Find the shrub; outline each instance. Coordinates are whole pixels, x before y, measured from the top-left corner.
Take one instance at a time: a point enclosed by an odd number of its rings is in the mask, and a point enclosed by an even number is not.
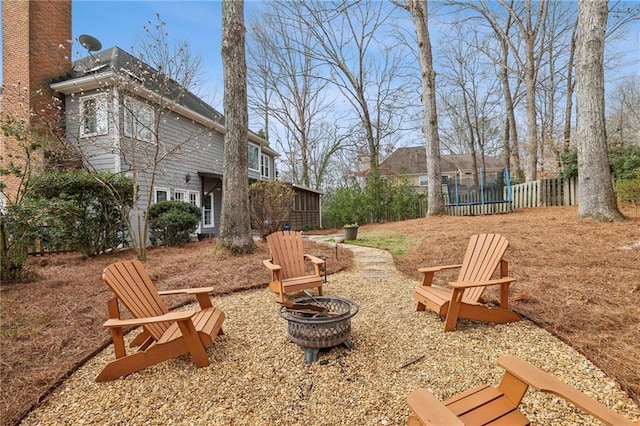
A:
[[[627,179],[620,179],[616,181],[614,189],[619,201],[632,203],[635,205],[640,205],[640,168],[638,168],[629,176],[635,176],[635,178]]]
[[[250,210],[250,214],[253,227],[257,230],[262,238],[264,238],[271,233],[280,230],[285,223],[287,223],[294,198],[294,191],[290,186],[281,182],[271,181],[262,181],[251,184],[249,188]]]
[[[363,189],[355,182],[349,186],[345,186],[327,194],[323,203],[323,224],[327,227],[340,227],[346,224],[357,223],[363,224],[370,223],[377,223],[414,218],[418,216],[418,206],[421,202],[421,197],[415,191],[408,180],[402,177],[387,176],[367,179]]]
[[[99,179],[110,182],[110,186],[114,188],[119,199],[128,201],[122,204],[115,202],[112,194],[90,174],[85,171],[71,171],[67,172],[47,172],[34,179],[31,196],[36,199],[47,200],[52,214],[47,226],[50,232],[55,232],[56,237],[42,242],[47,249],[75,249],[85,256],[90,256],[117,247],[126,242],[126,232],[123,215],[128,215],[133,202],[133,187],[130,179],[123,176],[103,171],[97,175]],[[120,205],[124,205],[124,211],[120,211]]]
[[[0,211],[0,281],[12,281],[20,278],[23,272],[23,266],[27,259],[28,247],[34,245],[36,240],[47,241],[55,238],[54,232],[55,228],[44,226],[53,219],[47,200],[26,199],[19,204],[10,204]]]
[[[201,212],[200,208],[194,205],[180,201],[162,201],[151,206],[149,210],[149,222],[150,240],[152,244],[176,245],[190,241],[191,236],[196,230],[201,216]]]

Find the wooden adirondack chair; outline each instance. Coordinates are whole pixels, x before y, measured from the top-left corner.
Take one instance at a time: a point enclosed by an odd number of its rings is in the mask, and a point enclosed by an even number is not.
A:
[[[279,294],[280,302],[285,302],[285,293],[292,293],[311,288],[318,288],[318,294],[322,296],[322,284],[321,267],[326,262],[314,256],[304,253],[302,233],[293,231],[279,231],[266,236],[270,251],[270,259],[262,261],[272,274],[269,287],[271,291]],[[306,261],[311,261],[314,267],[314,273],[309,275],[306,271]]]
[[[417,269],[424,274],[422,286],[417,288],[414,293],[414,298],[418,300],[417,310],[422,311],[428,307],[440,315],[446,315],[445,326],[445,331],[455,331],[458,318],[464,318],[497,323],[503,323],[519,321],[520,317],[514,312],[508,308],[508,297],[509,285],[516,279],[508,277],[508,265],[503,256],[508,246],[508,241],[502,236],[495,234],[482,234],[472,236],[468,245],[462,264],[440,266]],[[460,268],[459,276],[455,282],[448,282],[450,288],[435,287],[431,285],[435,272],[454,268]],[[489,307],[482,304],[479,299],[488,285],[500,285],[501,307]],[[499,279],[491,279],[497,268],[501,274]]]
[[[502,356],[497,363],[506,370],[499,387],[482,386],[469,390],[442,402],[426,389],[421,388],[408,395],[408,405],[412,411],[407,426],[431,425],[435,426],[492,425],[519,426],[531,424],[518,407],[529,386],[541,391],[559,396],[579,408],[608,425],[617,426],[634,426],[631,421],[578,390],[520,358],[512,356]]]
[[[95,381],[109,381],[189,352],[197,367],[204,367],[210,364],[205,348],[213,343],[217,335],[223,334],[222,326],[225,316],[221,310],[212,306],[208,293],[215,289],[209,287],[164,291],[158,292],[140,260],[115,262],[103,270],[102,278],[116,295],[108,303],[109,320],[103,325],[111,330],[116,359],[107,364]],[[160,295],[187,294],[196,295],[201,311],[181,311],[169,312]],[[142,326],[143,330],[131,343],[132,347],[140,346],[136,352],[127,355],[123,335],[124,328]],[[133,314],[134,319],[120,319],[119,301]]]

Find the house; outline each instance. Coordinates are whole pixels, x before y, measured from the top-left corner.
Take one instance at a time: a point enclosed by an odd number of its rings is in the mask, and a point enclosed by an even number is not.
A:
[[[381,174],[407,177],[418,193],[426,193],[427,182],[426,149],[423,145],[416,147],[407,147],[399,148],[381,163],[379,167]],[[473,156],[469,154],[440,155],[440,164],[443,184],[456,180],[461,184],[469,187],[473,186],[473,176],[476,172],[473,167]],[[486,180],[494,180],[498,174],[502,174],[504,167],[503,163],[499,158],[484,156],[484,175]],[[483,166],[482,158],[476,154],[478,172]]]
[[[218,234],[222,195],[224,117],[216,110],[164,74],[117,47],[111,47],[74,62],[71,72],[50,85],[51,89],[63,96],[66,139],[81,148],[85,164],[97,170],[104,170],[131,175],[136,172],[141,196],[138,201],[140,208],[146,206],[148,193],[152,198],[151,203],[167,200],[181,200],[201,207],[202,215],[198,234]],[[249,132],[248,151],[249,181],[274,180],[276,176],[275,159],[278,154],[257,134]]]
[[[140,182],[151,189],[152,202],[168,199],[182,200],[200,206],[204,212],[197,232],[205,234],[217,234],[219,227],[222,193],[224,117],[208,104],[149,66],[117,47],[98,52],[90,51],[87,57],[71,63],[72,39],[71,0],[58,0],[54,2],[2,2],[3,87],[0,110],[37,127],[40,123],[32,111],[46,111],[53,97],[62,100],[63,121],[59,127],[39,126],[56,134],[63,132],[67,140],[85,148],[84,163],[94,168],[130,174],[134,172],[131,159],[132,154],[152,154],[151,149],[160,146],[168,149],[155,154],[167,155],[152,185],[148,179],[150,167],[137,167]],[[265,140],[249,131],[248,141],[249,181],[277,179],[275,159],[278,155]],[[319,203],[320,193],[293,185],[297,200],[293,207],[291,222],[300,228],[315,227],[320,222]],[[4,196],[15,197],[21,181],[11,176],[1,176],[0,207],[5,200]],[[0,135],[0,167],[8,167],[9,154],[16,150],[16,139]],[[34,163],[47,167],[47,160],[41,152],[34,152]],[[48,124],[58,118],[58,110],[50,109],[55,117],[46,116]],[[140,206],[145,205],[146,198],[141,198]],[[151,123],[157,119],[157,131]]]

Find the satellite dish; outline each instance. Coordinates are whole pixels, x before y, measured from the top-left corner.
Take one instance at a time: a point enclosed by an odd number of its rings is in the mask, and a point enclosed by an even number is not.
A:
[[[82,46],[86,48],[89,52],[96,51],[98,51],[103,48],[101,42],[92,36],[91,35],[83,34],[84,35],[80,35],[78,39]]]

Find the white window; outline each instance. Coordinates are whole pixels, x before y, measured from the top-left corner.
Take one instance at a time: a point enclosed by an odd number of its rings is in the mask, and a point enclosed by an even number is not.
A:
[[[257,146],[249,144],[248,147],[248,168],[251,170],[259,171],[259,149]]]
[[[195,191],[191,191],[176,189],[174,192],[174,200],[179,201],[186,202],[193,205],[199,207],[199,193]]]
[[[154,110],[149,106],[133,99],[127,98],[125,100],[124,119],[124,135],[129,137],[148,142],[152,142],[154,133]]]
[[[154,202],[157,203],[163,201],[167,201],[169,198],[169,190],[165,188],[155,188],[154,193]]]
[[[95,95],[85,96],[80,99],[80,114],[82,121],[80,127],[80,137],[89,137],[107,134],[108,130],[107,109],[107,95],[105,93]]]
[[[174,200],[179,201],[185,201],[185,191],[181,190],[174,190]]]
[[[214,227],[213,208],[213,194],[209,193],[204,196],[203,201],[202,209],[203,221],[203,227]]]
[[[270,161],[271,161],[270,157],[264,154],[260,154],[261,166],[261,176],[269,178],[271,176],[270,171]]]
[[[421,175],[423,176],[419,176],[419,186],[428,186],[428,177],[425,175]]]
[[[188,202],[191,204],[199,207],[200,206],[199,199],[199,193],[191,191],[188,194]]]

